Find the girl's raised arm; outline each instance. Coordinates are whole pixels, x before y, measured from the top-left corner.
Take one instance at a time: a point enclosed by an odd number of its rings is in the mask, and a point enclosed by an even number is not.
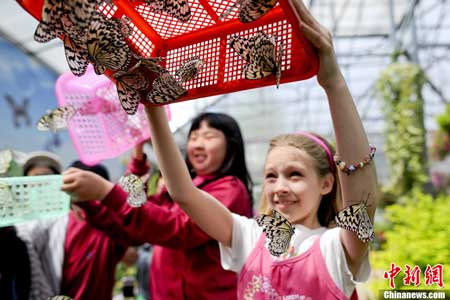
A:
[[[232,217],[230,211],[216,199],[207,193],[199,189],[193,184],[186,165],[171,133],[165,111],[163,107],[145,107],[149,121],[152,141],[158,163],[169,193],[171,197],[191,218],[198,226],[214,239],[222,243],[227,246],[231,246],[232,228]]]
[[[362,161],[369,153],[369,146],[366,134],[349,90],[338,65],[333,47],[332,35],[312,16],[301,0],[288,0],[298,19],[301,31],[312,43],[317,49],[320,62],[320,66],[317,78],[319,83],[324,89],[327,95],[334,128],[337,146],[337,154],[340,160],[353,164]],[[369,215],[372,222],[376,204],[377,190],[377,180],[374,165],[370,164],[349,175],[341,172],[338,174],[340,180],[344,207],[367,200]],[[355,234],[349,231],[343,230],[341,237],[347,256],[349,265],[352,271],[357,270],[367,250],[367,244],[362,243]]]

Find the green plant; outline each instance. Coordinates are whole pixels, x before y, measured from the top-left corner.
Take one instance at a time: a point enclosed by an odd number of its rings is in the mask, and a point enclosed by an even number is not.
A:
[[[385,115],[385,128],[386,140],[385,149],[390,171],[390,181],[385,190],[388,195],[392,195],[394,198],[404,194],[415,187],[422,187],[428,179],[426,175],[426,145],[424,121],[424,102],[421,91],[425,81],[425,77],[419,66],[409,63],[393,63],[387,69],[383,71],[377,82],[377,90],[382,100],[382,108]]]
[[[381,251],[374,251],[371,258],[372,266],[378,278],[371,282],[371,288],[376,293],[381,289],[389,289],[389,280],[383,278],[383,272],[390,270],[391,262],[403,269],[395,279],[396,289],[410,289],[414,286],[405,286],[403,282],[405,265],[418,266],[421,271],[421,285],[417,288],[428,289],[440,289],[436,284],[429,286],[425,284],[424,272],[427,265],[433,266],[439,264],[444,265],[443,280],[445,285],[450,283],[450,272],[446,269],[450,264],[450,196],[441,195],[434,198],[417,190],[416,190],[402,200],[409,205],[394,204],[386,208],[385,216],[389,225],[384,232],[385,241]]]
[[[441,114],[436,117],[436,120],[440,128],[448,134],[450,134],[450,104],[448,104],[445,109],[444,113]]]

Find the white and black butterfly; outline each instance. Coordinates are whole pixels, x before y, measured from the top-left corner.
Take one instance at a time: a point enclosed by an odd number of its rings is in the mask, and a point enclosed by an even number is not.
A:
[[[239,7],[239,20],[243,23],[248,23],[256,20],[266,14],[277,4],[278,0],[238,0],[224,11],[218,19],[223,20],[237,7]]]
[[[40,118],[36,126],[38,130],[45,131],[51,130],[55,132],[58,130],[65,129],[68,125],[69,120],[74,116],[77,111],[74,105],[63,106],[59,107],[54,110],[47,113]]]
[[[10,166],[10,162],[12,161],[13,156],[11,150],[7,149],[0,151],[0,174],[6,173],[8,170]]]
[[[191,17],[191,12],[190,7],[187,0],[144,0],[144,2],[152,7],[156,12],[161,13],[165,13],[183,22],[188,22]]]
[[[160,76],[153,81],[152,88],[147,97],[148,101],[154,104],[163,104],[170,103],[178,99],[186,93],[187,91],[169,72],[165,71],[160,74]]]
[[[290,243],[291,238],[296,230],[294,228],[287,219],[278,212],[276,210],[272,210],[272,215],[261,215],[256,218],[256,221],[259,226],[263,228],[263,232],[266,234],[266,238],[269,240],[268,247],[269,252],[274,256],[279,256],[287,251]]]
[[[229,45],[248,63],[243,68],[243,75],[245,79],[261,79],[271,75],[271,74],[275,74],[277,86],[278,89],[281,77],[281,64],[284,53],[283,43],[281,42],[277,52],[277,40],[276,36],[269,36],[263,32],[259,32],[250,38],[246,38],[239,36],[233,36]]]
[[[73,300],[73,299],[67,296],[62,295],[58,295],[56,296],[52,296],[47,298],[47,300]]]
[[[142,180],[137,176],[133,174],[129,174],[125,176],[122,176],[119,180],[119,184],[124,190],[128,195],[127,201],[130,206],[135,207],[139,207],[143,205],[147,200],[146,194],[144,188],[144,184]]]
[[[96,13],[91,20],[87,34],[87,38],[86,42],[88,55],[93,64],[96,74],[101,75],[108,69],[114,71],[123,70],[127,67],[131,60],[131,51],[127,43],[126,44],[124,34],[129,32],[128,28],[124,26],[123,22],[116,19],[105,19],[100,13]]]
[[[183,62],[179,69],[176,71],[176,75],[180,78],[182,82],[185,82],[190,80],[194,78],[198,75],[201,70],[201,68],[204,64],[203,60],[202,60],[197,56],[195,56]]]
[[[369,217],[367,208],[368,208],[367,202],[370,196],[370,193],[366,200],[354,205],[349,206],[338,212],[335,219],[337,226],[341,227],[352,232],[356,233],[358,237],[362,242],[366,243],[372,241],[374,238],[374,229]]]

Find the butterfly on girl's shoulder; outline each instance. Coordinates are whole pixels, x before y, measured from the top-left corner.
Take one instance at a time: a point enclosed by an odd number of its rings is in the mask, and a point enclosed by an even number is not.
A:
[[[129,33],[129,28],[123,23],[125,22],[113,18],[109,19],[104,18],[100,13],[95,13],[92,18],[87,33],[87,40],[86,40],[88,55],[93,64],[96,74],[101,75],[108,69],[114,71],[122,70],[126,69],[131,60],[131,51],[125,40],[126,36],[125,35]]]
[[[269,252],[274,256],[279,256],[287,251],[292,237],[295,231],[295,229],[285,217],[275,210],[272,210],[272,215],[261,215],[256,217],[256,221],[259,226],[262,227],[263,231],[266,235],[266,238],[269,240],[268,247]]]
[[[59,130],[67,128],[69,120],[74,116],[77,111],[76,107],[72,105],[62,106],[57,108],[52,111],[50,111],[41,117],[38,122],[36,126],[38,130],[42,131],[46,131],[50,130],[55,132]]]
[[[176,75],[180,78],[182,82],[185,82],[190,80],[194,78],[198,75],[201,70],[201,69],[204,64],[203,60],[202,60],[197,56],[195,56],[183,62],[179,69],[176,71]]]
[[[148,101],[154,104],[163,104],[170,103],[178,99],[188,91],[167,71],[160,73],[159,77],[154,80],[152,85],[152,89],[147,96]]]
[[[281,77],[281,68],[282,58],[284,54],[284,47],[282,41],[280,44],[277,52],[277,40],[276,36],[270,36],[263,32],[260,32],[249,38],[238,36],[233,36],[230,42],[230,46],[248,63],[243,68],[243,75],[245,79],[255,80],[256,79],[261,79],[271,75],[271,74],[275,74],[277,86],[278,89]]]
[[[337,213],[335,219],[337,226],[341,227],[347,230],[354,232],[361,241],[365,243],[372,241],[374,238],[374,231],[373,226],[368,214],[368,207],[367,202],[370,196],[370,193],[365,201],[355,204],[347,207]]]
[[[228,8],[222,14],[218,19],[223,20],[237,7],[239,7],[239,20],[243,23],[248,23],[256,20],[266,14],[277,4],[278,0],[238,0]]]
[[[153,8],[155,12],[161,13],[165,13],[177,19],[182,22],[188,22],[191,17],[191,12],[190,7],[187,0],[144,0],[144,2]]]
[[[130,206],[135,207],[139,207],[143,205],[147,200],[146,194],[144,188],[144,184],[140,177],[133,174],[129,174],[125,176],[122,176],[119,180],[119,184],[128,195],[127,201]]]

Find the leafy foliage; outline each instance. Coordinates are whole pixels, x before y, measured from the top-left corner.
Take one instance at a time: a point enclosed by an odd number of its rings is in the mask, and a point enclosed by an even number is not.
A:
[[[386,138],[386,154],[390,167],[390,182],[385,191],[390,195],[395,198],[406,193],[415,187],[422,187],[427,180],[426,171],[426,144],[424,122],[424,100],[421,93],[425,80],[424,74],[419,66],[409,63],[393,63],[383,72],[377,82],[377,90],[382,100],[382,108],[385,114],[386,126],[385,130]]]
[[[378,274],[379,278],[372,282],[372,289],[376,292],[381,289],[389,289],[389,280],[383,278],[383,271],[389,271],[392,262],[403,269],[395,279],[396,289],[404,289],[413,288],[413,286],[403,286],[405,264],[409,264],[412,268],[417,265],[421,271],[421,285],[417,288],[428,289],[440,289],[436,284],[429,286],[425,284],[424,272],[427,265],[433,266],[437,264],[444,264],[444,284],[450,283],[450,273],[446,268],[450,263],[450,196],[441,195],[434,198],[417,190],[416,190],[400,201],[409,205],[405,206],[396,204],[387,207],[385,216],[390,228],[384,232],[385,242],[382,246],[382,250],[373,252],[371,259],[373,270],[379,270]]]

